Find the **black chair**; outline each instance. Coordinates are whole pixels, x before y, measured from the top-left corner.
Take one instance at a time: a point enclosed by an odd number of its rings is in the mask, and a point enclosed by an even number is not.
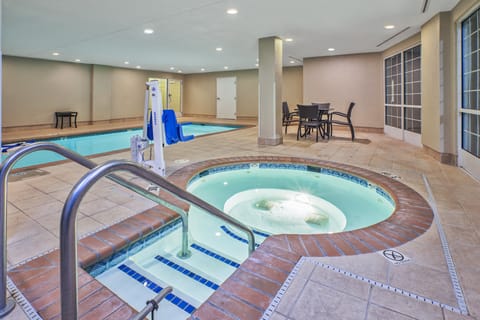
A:
[[[318,105],[297,105],[298,109],[299,117],[299,122],[297,132],[297,141],[301,137],[305,137],[313,130],[311,129],[316,129],[316,142],[318,142],[319,130],[323,139],[327,133],[328,124],[328,120],[321,120]],[[302,129],[304,130],[302,135]]]
[[[283,114],[282,121],[282,125],[285,126],[285,134],[287,134],[287,130],[289,125],[296,123],[298,123],[299,119],[298,116],[298,112],[290,112],[288,104],[285,100],[283,103],[282,101],[282,116]]]
[[[348,125],[350,128],[352,140],[353,141],[355,137],[354,128],[351,119],[352,111],[355,104],[354,102],[351,102],[346,113],[335,111],[337,112],[331,112],[329,115],[329,136],[331,136],[333,131],[332,124],[343,125]],[[338,116],[342,118],[344,118],[344,120],[340,119],[334,119],[334,116]]]

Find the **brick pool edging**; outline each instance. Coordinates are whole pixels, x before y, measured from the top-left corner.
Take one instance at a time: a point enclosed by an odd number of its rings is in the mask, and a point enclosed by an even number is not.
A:
[[[385,189],[393,198],[397,205],[394,214],[386,220],[367,228],[335,234],[323,235],[280,235],[270,236],[220,287],[207,301],[203,303],[190,318],[195,320],[218,319],[260,319],[262,315],[283,284],[288,275],[302,256],[334,256],[367,253],[397,246],[414,239],[424,233],[430,226],[433,220],[433,213],[427,202],[415,191],[404,184],[368,170],[343,164],[311,159],[288,157],[237,157],[203,161],[188,166],[173,173],[168,179],[184,189],[194,175],[210,167],[236,163],[260,162],[298,163],[328,168],[363,177]],[[80,240],[78,246],[79,263],[85,268],[119,251],[129,244],[144,237],[164,225],[178,219],[177,214],[161,206],[152,208]],[[60,319],[59,268],[59,251],[56,250],[12,269],[7,273],[15,285],[44,319]],[[81,319],[127,319],[136,312],[81,268],[79,268],[79,312]],[[159,193],[172,201],[172,196],[165,192]],[[186,205],[175,199],[176,204],[186,209]]]
[[[219,319],[260,319],[288,276],[302,256],[330,256],[353,255],[373,252],[401,245],[416,238],[426,232],[433,222],[433,212],[426,200],[414,190],[400,182],[369,170],[344,164],[314,159],[292,157],[246,156],[208,160],[196,163],[176,171],[169,176],[170,181],[185,189],[189,181],[198,173],[213,167],[234,164],[264,162],[305,164],[328,168],[364,178],[386,190],[392,197],[397,206],[394,213],[387,219],[367,228],[333,234],[297,235],[280,235],[270,236],[220,287],[190,318],[194,320]]]

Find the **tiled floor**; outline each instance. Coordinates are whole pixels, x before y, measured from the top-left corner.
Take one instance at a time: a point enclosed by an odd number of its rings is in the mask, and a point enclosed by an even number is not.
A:
[[[257,146],[257,128],[250,128],[223,134],[199,138],[189,142],[166,147],[167,174],[195,162],[233,156],[257,156],[261,155],[296,156],[339,162],[367,169],[378,173],[385,172],[399,176],[400,180],[427,199],[428,195],[422,177],[423,173],[430,182],[466,301],[469,316],[463,316],[443,308],[383,288],[358,279],[369,279],[404,292],[409,292],[455,308],[459,307],[451,282],[435,224],[423,235],[396,248],[412,260],[404,264],[394,266],[378,253],[372,253],[352,256],[309,258],[303,262],[279,303],[273,310],[271,319],[467,319],[480,317],[480,262],[480,240],[478,230],[480,224],[480,184],[458,168],[440,164],[420,149],[389,138],[381,134],[359,132],[357,141],[352,143],[348,138],[348,131],[335,131],[338,137],[326,142],[315,143],[311,140],[296,141],[293,127],[281,146]],[[58,247],[58,230],[60,211],[64,200],[72,185],[87,171],[71,163],[38,169],[26,175],[18,175],[10,179],[8,217],[8,263],[10,267],[48,250]],[[78,225],[80,234],[85,235],[154,206],[154,204],[102,180],[81,204]],[[202,319],[255,318],[262,312],[254,307],[237,311],[244,314],[226,314],[215,306],[228,301],[228,297],[218,296],[197,315]],[[239,281],[255,263],[249,263],[244,272],[236,275],[234,281],[239,286],[223,288],[222,292],[236,292],[240,301],[244,292],[259,293],[262,289],[245,287]],[[119,158],[129,158],[129,151],[94,159],[98,162]],[[18,307],[6,319],[24,319],[23,312]],[[291,269],[298,258],[288,256],[284,260],[287,265],[283,273]],[[353,274],[356,278],[322,267],[322,263]],[[264,253],[258,252],[255,259]]]

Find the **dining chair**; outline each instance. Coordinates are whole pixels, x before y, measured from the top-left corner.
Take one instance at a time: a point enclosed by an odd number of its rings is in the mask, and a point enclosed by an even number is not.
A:
[[[333,124],[340,125],[348,125],[350,129],[351,133],[351,137],[352,141],[353,141],[355,137],[354,128],[351,119],[353,107],[355,106],[355,102],[351,102],[348,108],[347,113],[339,112],[340,111],[331,112],[329,115],[329,136],[333,135],[333,130],[332,126]],[[340,119],[335,119],[334,116],[340,117]]]
[[[285,134],[287,134],[287,130],[289,125],[296,123],[299,121],[298,114],[296,111],[290,112],[288,104],[285,100],[283,103],[282,101],[282,125],[285,126]]]
[[[313,104],[314,105],[297,105],[298,109],[299,117],[299,122],[297,132],[297,141],[301,137],[306,137],[311,130],[316,129],[316,142],[318,142],[319,131],[322,138],[325,138],[328,120],[322,120],[320,117],[319,110],[317,105]],[[303,128],[303,134],[301,133]]]

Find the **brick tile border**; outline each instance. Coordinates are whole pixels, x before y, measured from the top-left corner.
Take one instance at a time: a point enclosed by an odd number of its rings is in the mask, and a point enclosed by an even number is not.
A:
[[[199,172],[212,167],[236,163],[274,162],[306,164],[328,168],[363,177],[378,185],[391,194],[396,204],[396,210],[389,218],[370,227],[336,234],[296,235],[280,235],[270,236],[221,286],[189,319],[195,320],[228,319],[259,319],[301,256],[328,256],[353,255],[372,252],[400,245],[414,239],[427,231],[433,220],[433,213],[427,202],[415,191],[404,184],[368,170],[343,164],[311,159],[288,157],[235,157],[205,161],[196,163],[174,172],[168,179],[182,188],[186,188],[189,180]],[[162,206],[156,206],[79,241],[78,246],[79,263],[84,268],[105,258],[162,226],[179,218],[176,213]],[[56,250],[10,270],[8,274],[17,287],[44,319],[60,319],[59,266],[59,251]],[[79,311],[81,319],[127,319],[136,312],[83,270],[79,267]],[[181,203],[181,208],[188,209],[186,205]]]

